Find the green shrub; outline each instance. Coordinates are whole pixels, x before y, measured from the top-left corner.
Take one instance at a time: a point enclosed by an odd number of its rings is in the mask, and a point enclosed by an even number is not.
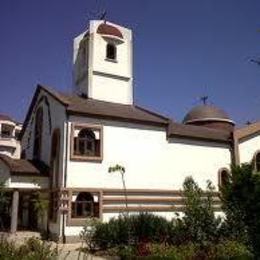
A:
[[[58,259],[58,249],[56,248],[53,249],[50,243],[45,242],[35,238],[29,238],[25,243],[20,246],[16,246],[14,242],[12,241],[8,241],[5,239],[1,239],[0,242],[0,259],[7,260],[33,260],[37,259],[44,260],[54,260]]]
[[[167,246],[160,244],[154,244],[156,245],[151,245],[151,256],[149,257],[152,257],[156,259],[167,259],[180,260],[193,259],[194,255],[195,256],[197,248],[198,247],[193,244],[189,244],[180,246]]]
[[[253,259],[253,257],[252,253],[248,250],[246,246],[238,242],[234,241],[223,241],[215,246],[213,253],[216,259],[245,259],[243,260],[249,259]]]
[[[131,216],[130,219],[132,231],[132,237],[133,239],[136,243],[141,241],[146,242],[162,242],[167,240],[168,239],[170,227],[171,223],[166,220],[165,218],[157,216],[152,214],[146,213],[139,213],[141,214]]]
[[[117,218],[112,219],[107,223],[95,223],[95,225],[90,226],[88,221],[81,235],[88,245],[91,243],[95,247],[100,249],[104,249],[122,245],[136,244],[140,242],[156,242],[165,241],[168,237],[169,232],[170,224],[167,220],[161,217],[146,213],[139,213],[141,214],[128,216],[122,215]],[[93,231],[90,236],[89,229]]]

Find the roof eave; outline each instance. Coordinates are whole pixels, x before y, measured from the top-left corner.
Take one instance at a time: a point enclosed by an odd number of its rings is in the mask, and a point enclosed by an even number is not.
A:
[[[115,121],[126,122],[149,125],[159,126],[166,127],[168,126],[168,122],[163,122],[148,120],[141,120],[133,118],[128,118],[117,116],[108,115],[96,114],[88,113],[86,112],[76,111],[72,109],[67,108],[66,111],[68,116],[82,116],[94,118],[103,119],[107,119]]]

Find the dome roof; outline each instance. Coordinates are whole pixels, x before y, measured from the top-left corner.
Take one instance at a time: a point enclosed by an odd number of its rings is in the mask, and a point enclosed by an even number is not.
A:
[[[183,123],[187,123],[187,124],[191,123],[207,121],[212,121],[225,122],[234,124],[235,123],[231,120],[226,112],[219,108],[211,105],[199,105],[190,110],[186,115],[183,121]]]
[[[110,25],[106,23],[103,23],[99,25],[97,29],[97,33],[104,35],[109,36],[115,37],[123,39],[123,36],[119,29],[114,26]]]

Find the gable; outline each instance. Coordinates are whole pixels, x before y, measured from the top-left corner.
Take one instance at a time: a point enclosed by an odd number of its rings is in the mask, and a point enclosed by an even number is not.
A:
[[[38,85],[35,94],[33,98],[24,123],[21,135],[22,152],[27,159],[33,159],[35,136],[36,114],[39,109],[42,109],[42,122],[40,122],[42,126],[41,137],[42,140],[40,150],[41,160],[45,162],[49,166],[50,156],[51,137],[54,130],[58,128],[63,133],[64,124],[66,117],[65,109],[61,102],[52,95],[46,90]]]

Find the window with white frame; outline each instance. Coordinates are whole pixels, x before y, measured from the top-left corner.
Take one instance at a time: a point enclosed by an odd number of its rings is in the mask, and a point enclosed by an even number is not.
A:
[[[72,128],[71,149],[71,158],[74,159],[86,159],[101,160],[102,158],[102,127],[98,126],[86,125],[81,125],[73,124]]]

